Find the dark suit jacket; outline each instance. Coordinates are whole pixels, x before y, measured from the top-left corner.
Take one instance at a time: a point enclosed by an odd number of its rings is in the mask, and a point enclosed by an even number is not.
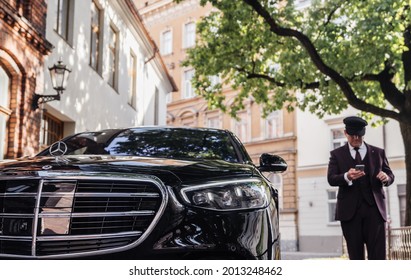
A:
[[[349,150],[348,142],[347,144],[332,151],[331,154],[328,169],[328,181],[331,186],[338,186],[339,188],[337,199],[336,214],[335,216],[336,220],[346,221],[351,219],[354,215],[361,195],[359,188],[352,185],[350,187],[344,178],[344,173],[354,166],[352,157]],[[389,166],[384,150],[374,146],[365,143],[367,149],[368,163],[370,174],[365,174],[369,177],[373,195],[375,199],[376,204],[383,219],[386,221],[387,216],[386,212],[385,195],[381,181],[375,177],[381,171],[385,172],[390,177],[386,186],[390,186],[394,181],[394,176]]]

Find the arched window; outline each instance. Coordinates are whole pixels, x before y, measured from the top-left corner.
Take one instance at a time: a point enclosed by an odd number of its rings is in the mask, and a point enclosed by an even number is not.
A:
[[[10,83],[10,79],[4,69],[0,65],[0,159],[3,159],[6,153],[7,147],[7,122],[11,112],[9,108],[9,95]]]

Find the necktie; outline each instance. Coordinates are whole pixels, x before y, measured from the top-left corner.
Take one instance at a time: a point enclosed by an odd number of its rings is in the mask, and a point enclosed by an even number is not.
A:
[[[361,156],[359,152],[359,147],[355,147],[354,149],[356,152],[355,157],[355,161],[359,164],[361,164]]]

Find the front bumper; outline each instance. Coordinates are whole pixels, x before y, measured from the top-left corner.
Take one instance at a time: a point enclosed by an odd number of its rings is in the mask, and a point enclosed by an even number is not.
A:
[[[274,201],[264,209],[244,211],[221,212],[190,208],[179,203],[171,189],[167,189],[160,180],[151,176],[141,176],[137,179],[105,177],[70,177],[64,176],[49,178],[14,178],[0,181],[0,258],[27,259],[66,259],[73,258],[102,259],[279,259],[279,249],[278,214]]]
[[[280,259],[280,240],[277,225],[277,220],[273,221],[272,218],[277,219],[276,209],[272,207],[256,211],[244,212],[220,213],[203,211],[189,210],[178,224],[164,233],[159,234],[154,231],[152,235],[139,246],[135,248],[116,254],[98,257],[117,259],[258,259],[262,260],[273,259]],[[165,224],[160,220],[159,227]],[[172,220],[172,217],[168,217],[167,220]]]

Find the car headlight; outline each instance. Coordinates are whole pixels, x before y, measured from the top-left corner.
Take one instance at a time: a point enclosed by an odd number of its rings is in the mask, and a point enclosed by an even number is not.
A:
[[[245,179],[243,180],[238,180],[222,181],[218,182],[186,187],[181,190],[181,194],[184,200],[193,206],[208,209],[224,211],[235,210],[246,210],[266,207],[268,204],[268,193],[266,184],[262,181],[258,179]]]

